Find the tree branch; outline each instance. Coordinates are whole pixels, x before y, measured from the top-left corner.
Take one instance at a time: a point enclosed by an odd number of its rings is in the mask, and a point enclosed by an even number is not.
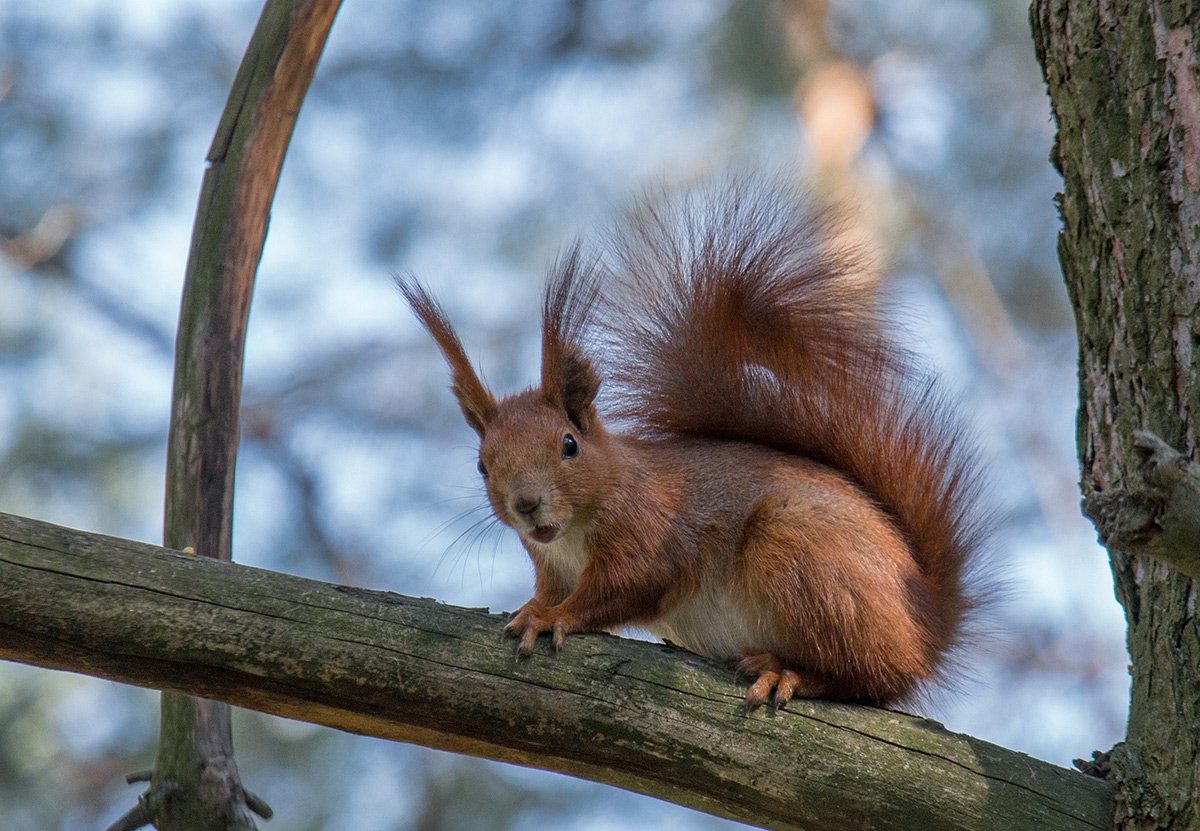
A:
[[[230,560],[234,469],[237,454],[244,345],[251,298],[279,176],[298,114],[341,0],[267,0],[238,71],[207,158],[188,259],[175,346],[175,366],[168,448],[163,538],[168,545],[224,560]],[[159,747],[151,786],[177,782],[179,793],[152,805],[156,827],[178,831],[253,831],[256,826],[250,811],[269,816],[265,802],[247,795],[234,762],[229,711],[225,704],[168,694],[163,696]]]
[[[152,787],[138,798],[137,804],[107,828],[106,831],[133,831],[152,824],[156,812],[161,804],[165,802],[180,791],[183,787],[178,782],[168,781]],[[147,775],[143,780],[140,776],[137,781],[149,781],[151,776]]]
[[[729,671],[679,649],[603,635],[573,636],[557,658],[544,643],[530,659],[519,661],[500,635],[502,618],[482,610],[313,581],[0,514],[0,658],[177,691],[355,732],[566,773],[652,795],[718,815],[780,829],[1025,829],[1110,829],[1108,784],[945,729],[930,720],[866,707],[797,700],[778,713],[743,714],[742,691]]]
[[[1200,466],[1181,454],[1152,432],[1139,429],[1132,434],[1132,445],[1139,453],[1141,464],[1125,487],[1088,491],[1084,501],[1084,512],[1093,520],[1103,544],[1134,554],[1155,557],[1188,576],[1200,579]]]

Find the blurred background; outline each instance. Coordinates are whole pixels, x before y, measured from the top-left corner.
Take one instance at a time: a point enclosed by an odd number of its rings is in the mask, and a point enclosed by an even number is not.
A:
[[[440,357],[392,290],[392,271],[417,272],[443,301],[494,390],[513,391],[537,377],[539,292],[546,266],[573,237],[613,220],[647,187],[682,186],[731,169],[792,170],[820,195],[846,207],[850,234],[869,249],[910,345],[937,366],[976,422],[1002,523],[993,543],[997,570],[1013,591],[991,622],[996,633],[956,692],[936,695],[926,711],[949,726],[1063,765],[1121,738],[1128,693],[1122,621],[1103,553],[1079,513],[1074,446],[1075,335],[1054,252],[1056,178],[1046,160],[1053,131],[1021,0],[652,0],[354,0],[341,9],[284,167],[251,315],[233,556],[247,564],[499,610],[515,609],[531,592],[531,569],[512,532],[476,521],[485,502],[475,469],[474,436],[458,416]],[[62,0],[45,4],[0,0],[0,510],[141,540],[159,541],[173,342],[182,278],[205,153],[260,6],[256,0]],[[267,829],[334,829],[719,828],[734,824],[597,785],[238,711],[234,737],[243,780],[277,810]],[[152,766],[158,714],[156,693],[71,675],[0,663],[0,799],[6,829],[102,829],[132,804],[141,786],[125,786],[123,774]]]

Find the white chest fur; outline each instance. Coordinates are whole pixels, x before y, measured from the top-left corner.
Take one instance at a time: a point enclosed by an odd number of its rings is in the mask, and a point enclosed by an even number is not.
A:
[[[539,567],[548,568],[554,573],[572,590],[577,585],[580,575],[588,561],[585,534],[583,528],[572,528],[559,538],[548,544],[542,544],[535,541],[527,541],[527,545]]]
[[[710,585],[680,603],[660,618],[648,624],[647,628],[655,635],[696,653],[718,660],[730,659],[744,649],[772,650],[774,638],[765,622],[736,604],[727,586]],[[527,545],[539,568],[549,568],[572,591],[577,585],[580,575],[589,560],[584,529],[574,528],[552,543],[546,544],[529,541]]]
[[[744,649],[770,649],[770,636],[763,621],[754,618],[735,603],[728,590],[723,587],[710,586],[688,598],[650,625],[650,630],[656,635],[691,651],[718,660],[730,659]]]

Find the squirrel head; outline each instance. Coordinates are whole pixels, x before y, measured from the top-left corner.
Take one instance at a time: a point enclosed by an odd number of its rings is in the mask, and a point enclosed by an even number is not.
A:
[[[598,503],[597,483],[605,480],[610,445],[609,438],[590,403],[571,412],[544,389],[530,389],[501,400],[480,434],[479,467],[495,514],[526,540],[547,545],[574,527],[586,525]]]
[[[604,494],[602,484],[610,479],[612,444],[593,403],[601,385],[598,373],[582,347],[583,334],[597,295],[593,273],[582,266],[577,246],[560,261],[547,288],[543,308],[541,386],[497,400],[479,378],[441,307],[414,278],[397,278],[397,287],[438,345],[451,369],[453,391],[467,423],[480,437],[479,465],[495,515],[530,542],[549,545],[573,527],[586,524]]]

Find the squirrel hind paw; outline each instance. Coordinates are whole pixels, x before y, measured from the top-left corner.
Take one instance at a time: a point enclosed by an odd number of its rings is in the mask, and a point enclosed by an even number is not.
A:
[[[772,653],[762,652],[757,653],[743,652],[737,664],[737,674],[755,677],[746,694],[744,702],[747,714],[770,700],[773,709],[777,711],[794,698],[818,698],[824,690],[820,684],[787,667]]]

